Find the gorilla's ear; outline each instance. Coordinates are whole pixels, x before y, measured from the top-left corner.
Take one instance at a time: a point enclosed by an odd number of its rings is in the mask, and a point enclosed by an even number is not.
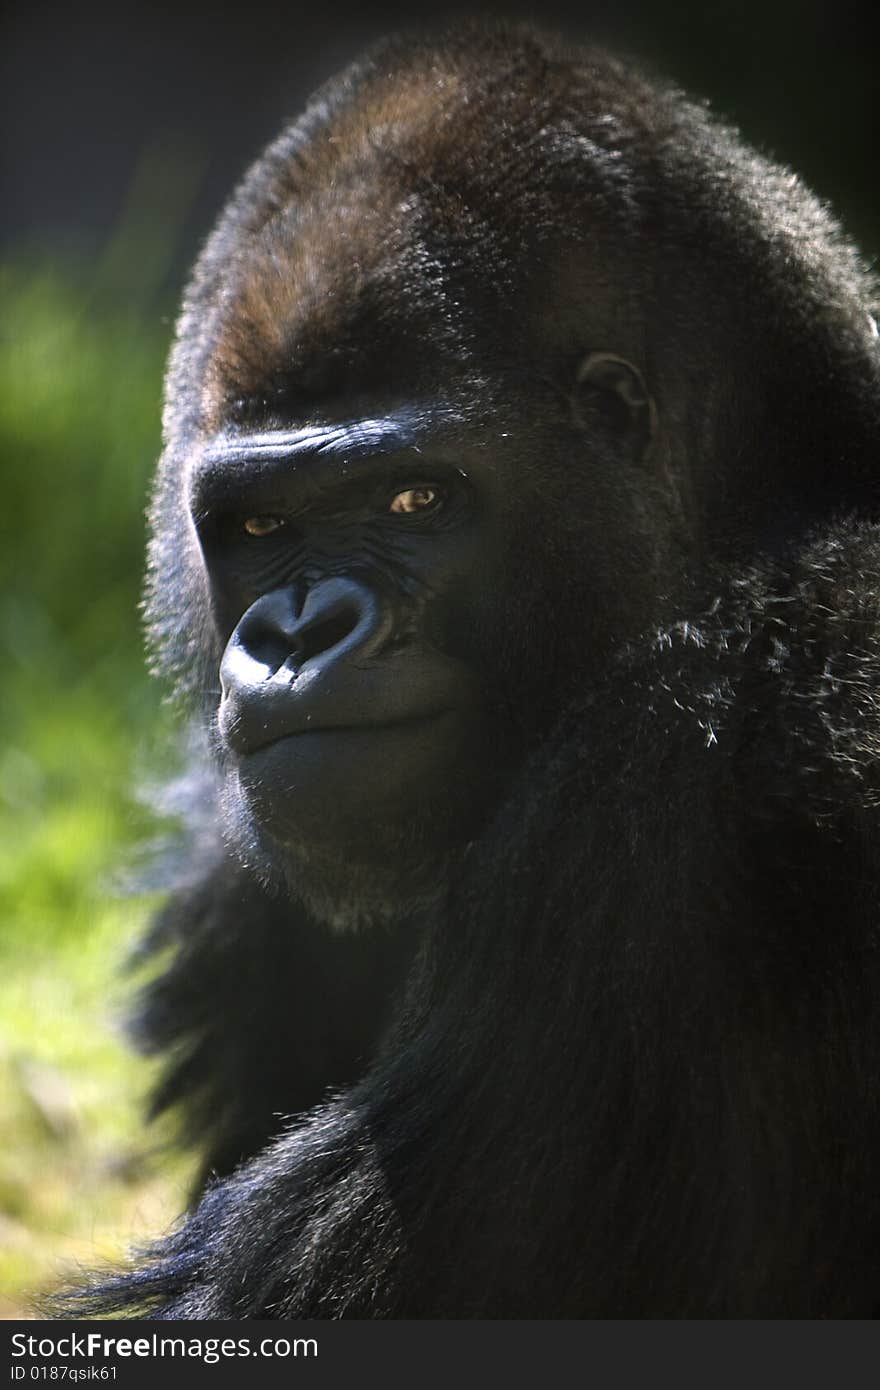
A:
[[[640,372],[628,361],[612,353],[592,352],[579,364],[571,397],[573,418],[579,427],[590,432],[599,431],[615,441],[616,445],[634,460],[643,459],[647,454],[656,430],[656,409]]]

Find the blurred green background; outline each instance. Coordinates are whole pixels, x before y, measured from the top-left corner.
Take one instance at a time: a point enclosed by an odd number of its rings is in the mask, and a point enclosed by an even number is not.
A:
[[[113,285],[118,256],[136,257],[133,229],[127,228],[99,263],[83,266],[10,255],[0,273],[4,309],[0,343],[0,445],[5,467],[0,599],[3,676],[0,692],[0,1011],[0,1307],[8,1316],[20,1311],[23,1290],[53,1277],[59,1255],[87,1260],[113,1252],[142,1226],[144,1233],[169,1220],[180,1203],[182,1177],[161,1164],[154,1177],[137,1106],[146,1078],[116,1038],[120,991],[119,966],[149,904],[120,896],[127,851],[155,832],[134,794],[163,720],[157,692],[144,678],[138,612],[146,482],[156,450],[162,364],[169,331],[146,282],[124,299]]]
[[[148,478],[158,449],[162,370],[186,265],[241,168],[315,85],[372,38],[412,17],[403,4],[378,5],[374,11],[253,2],[245,17],[182,6],[14,6],[1,34],[5,196],[0,275],[0,460],[3,470],[0,630],[0,1317],[27,1316],[33,1291],[58,1282],[63,1268],[108,1259],[172,1221],[184,1203],[188,1164],[165,1149],[166,1133],[144,1128],[139,1110],[150,1068],[130,1055],[120,1037],[125,998],[134,986],[121,967],[152,903],[123,893],[126,867],[159,830],[138,794],[173,764],[170,716],[144,670],[139,608]],[[872,53],[848,4],[660,4],[622,0],[588,7],[543,3],[540,19],[639,53],[715,103],[831,199],[869,255],[879,246],[874,184],[876,83]],[[418,19],[445,12],[430,4]]]

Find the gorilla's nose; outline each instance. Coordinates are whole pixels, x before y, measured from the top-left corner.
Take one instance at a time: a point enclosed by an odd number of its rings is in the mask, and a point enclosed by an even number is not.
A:
[[[389,604],[371,587],[353,578],[331,577],[311,587],[300,607],[296,590],[291,586],[264,595],[247,610],[229,639],[220,667],[222,698],[219,718],[224,738],[241,751],[248,751],[280,737],[344,720],[362,721],[358,670],[387,640],[393,621]]]
[[[334,577],[322,581],[310,589],[300,608],[296,591],[292,586],[265,594],[247,610],[231,638],[221,668],[221,678],[226,685],[227,673],[232,684],[243,673],[249,681],[255,677],[254,664],[262,669],[261,679],[269,678],[282,668],[292,675],[308,664],[315,670],[366,645],[373,645],[377,637],[384,635],[385,615],[377,594],[364,584],[349,578]],[[242,670],[241,656],[247,669]]]

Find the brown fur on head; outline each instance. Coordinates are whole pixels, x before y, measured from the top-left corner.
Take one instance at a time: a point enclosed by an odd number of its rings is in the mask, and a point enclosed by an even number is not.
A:
[[[600,84],[591,93],[594,116],[585,125],[581,86],[591,75],[574,67],[562,47],[551,53],[527,31],[518,31],[512,45],[475,27],[471,44],[459,34],[436,47],[389,44],[351,73],[340,94],[318,101],[301,124],[277,143],[262,162],[259,194],[265,216],[252,216],[223,256],[223,227],[216,238],[221,273],[203,401],[205,428],[215,428],[239,400],[309,405],[395,382],[412,390],[414,360],[425,381],[454,364],[480,366],[479,355],[514,366],[539,356],[548,296],[569,294],[572,274],[590,281],[594,333],[615,322],[618,346],[631,350],[640,332],[637,313],[623,311],[643,299],[639,264],[630,258],[623,291],[625,244],[637,233],[638,207],[626,188],[638,172],[619,163],[620,121],[607,115]],[[504,57],[500,70],[486,65],[486,42]]]

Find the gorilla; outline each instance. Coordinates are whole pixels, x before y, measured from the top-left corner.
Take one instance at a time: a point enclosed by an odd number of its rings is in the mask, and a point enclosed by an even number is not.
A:
[[[122,1270],[73,1295],[77,1312],[165,1318],[869,1317],[880,1305],[880,585],[877,286],[835,223],[793,174],[752,153],[698,104],[606,55],[518,26],[467,23],[437,37],[391,39],[330,84],[249,171],[203,251],[185,300],[167,383],[165,446],[154,497],[147,608],[155,658],[201,731],[190,850],[143,950],[156,963],[135,1023],[142,1047],[167,1059],[153,1108],[176,1110],[203,1163],[192,1211],[178,1229]]]

